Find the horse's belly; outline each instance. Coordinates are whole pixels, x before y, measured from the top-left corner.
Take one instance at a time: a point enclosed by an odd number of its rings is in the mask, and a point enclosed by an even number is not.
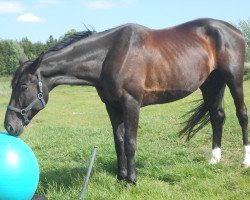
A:
[[[187,96],[192,93],[192,91],[184,90],[173,90],[171,91],[151,91],[145,92],[143,99],[142,107],[143,106],[145,106],[155,104],[159,104],[171,102],[181,99]]]

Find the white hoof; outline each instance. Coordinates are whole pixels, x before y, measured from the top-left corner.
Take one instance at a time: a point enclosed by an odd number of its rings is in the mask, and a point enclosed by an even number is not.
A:
[[[249,161],[247,162],[243,161],[241,164],[242,167],[245,168],[249,168],[250,166],[250,162]]]
[[[212,149],[210,162],[208,163],[213,164],[217,164],[221,159],[221,149],[217,147],[218,148]]]
[[[244,146],[243,149],[243,160],[241,164],[242,167],[246,168],[250,167],[250,145],[246,145],[248,146]]]

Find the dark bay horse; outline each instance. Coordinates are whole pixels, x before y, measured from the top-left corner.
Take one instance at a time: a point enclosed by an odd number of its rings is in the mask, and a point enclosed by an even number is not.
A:
[[[140,108],[147,105],[171,102],[185,97],[200,88],[203,96],[203,102],[194,111],[181,133],[186,134],[189,139],[199,130],[210,121],[212,126],[213,134],[212,153],[210,163],[214,164],[220,161],[221,155],[221,146],[222,128],[225,116],[222,104],[225,86],[228,86],[234,100],[238,119],[242,129],[244,152],[242,166],[250,167],[250,146],[248,142],[248,119],[243,92],[243,76],[245,53],[245,42],[240,31],[226,22],[210,19],[201,19],[188,22],[172,28],[159,30],[154,30],[135,24],[128,24],[99,33],[88,31],[79,33],[58,44],[47,52],[42,54],[34,61],[23,62],[15,74],[12,83],[13,90],[5,118],[5,129],[12,135],[18,135],[23,131],[23,127],[47,104],[49,92],[55,87],[62,84],[77,85],[88,85],[96,87],[98,93],[101,99],[105,104],[112,125],[117,156],[118,168],[117,178],[120,180],[125,179],[129,182],[136,182],[135,155],[137,140],[137,132]]]

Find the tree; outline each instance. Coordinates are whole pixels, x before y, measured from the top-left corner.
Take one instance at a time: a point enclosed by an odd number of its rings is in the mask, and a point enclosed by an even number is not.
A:
[[[23,48],[20,45],[17,41],[9,40],[0,40],[0,75],[7,75],[12,74],[15,72],[19,65],[19,59],[25,56]]]
[[[246,51],[247,49],[246,56],[246,61],[250,62],[250,19],[246,20],[240,20],[237,27],[240,29],[243,34],[244,37],[247,44],[247,48]]]
[[[31,60],[35,59],[37,55],[36,54],[35,48],[32,42],[26,37],[24,38],[22,38],[21,42],[20,40],[20,45],[21,45],[23,49],[25,54],[29,60]]]
[[[240,20],[238,24],[238,26],[241,31],[242,32],[247,43],[250,44],[250,19],[246,20],[246,21],[244,20]]]
[[[23,57],[25,57],[29,59],[29,60],[33,60],[37,58],[42,52],[46,52],[47,51],[51,48],[56,45],[56,43],[65,39],[78,32],[74,29],[70,29],[62,36],[58,40],[51,35],[50,35],[48,39],[45,43],[39,42],[32,43],[27,37],[21,39],[21,41],[5,40],[1,40],[0,38],[0,75],[8,75],[13,74],[19,65],[19,59]]]
[[[57,39],[56,39],[51,35],[50,35],[48,40],[46,42],[46,51],[50,49],[56,45],[57,41]]]
[[[52,41],[47,42],[49,43],[44,44],[41,42],[32,43],[27,37],[25,37],[20,41],[20,45],[23,47],[25,55],[26,55],[29,60],[33,60],[37,58],[42,52],[46,52],[50,46]],[[53,38],[52,35],[51,37]]]
[[[35,58],[36,58],[42,53],[47,51],[46,44],[44,44],[41,42],[37,42],[33,44],[34,48],[33,46],[34,50]]]
[[[77,30],[75,29],[71,29],[67,31],[64,35],[59,38],[59,41],[61,41],[77,33]]]

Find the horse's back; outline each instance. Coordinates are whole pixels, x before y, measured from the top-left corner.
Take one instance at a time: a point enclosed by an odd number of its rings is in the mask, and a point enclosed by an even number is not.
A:
[[[139,51],[141,53],[138,57],[137,63],[141,60],[143,70],[137,70],[142,73],[135,73],[134,76],[140,76],[139,80],[143,78],[144,102],[145,105],[149,104],[170,102],[184,97],[198,89],[208,78],[212,71],[224,67],[230,67],[221,64],[222,62],[227,63],[227,61],[236,56],[241,52],[242,58],[237,58],[236,60],[242,59],[244,56],[244,40],[240,32],[230,24],[222,21],[210,19],[200,19],[191,22],[185,23],[176,27],[158,30],[146,29],[142,33],[143,43],[139,43],[137,55]]]
[[[226,55],[228,49],[235,52],[232,47],[236,45],[242,49],[242,36],[237,29],[225,22],[211,19],[200,19],[189,22],[170,28],[158,30],[154,30],[137,24],[127,24],[119,27],[113,31],[115,40],[111,49],[109,59],[105,61],[106,66],[104,70],[108,68],[106,75],[110,77],[109,80],[113,80],[112,84],[120,91],[118,95],[124,90],[139,97],[141,94],[143,97],[142,105],[170,102],[184,97],[198,89],[205,81],[209,76],[211,72],[217,68],[219,63],[223,56],[222,54]],[[240,44],[235,44],[241,40]]]

